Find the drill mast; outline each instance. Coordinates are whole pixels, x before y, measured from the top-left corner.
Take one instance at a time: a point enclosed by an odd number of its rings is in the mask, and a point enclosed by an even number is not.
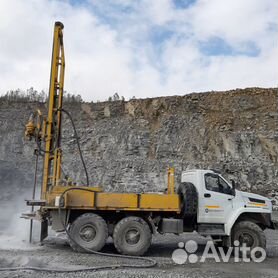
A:
[[[44,137],[45,143],[44,158],[43,177],[41,195],[41,199],[46,199],[46,193],[50,186],[57,186],[61,177],[61,164],[62,160],[61,139],[62,106],[63,98],[65,63],[64,51],[63,36],[63,31],[64,25],[60,22],[55,22],[54,31],[52,55],[51,69],[49,90],[48,111],[47,117],[44,121]]]

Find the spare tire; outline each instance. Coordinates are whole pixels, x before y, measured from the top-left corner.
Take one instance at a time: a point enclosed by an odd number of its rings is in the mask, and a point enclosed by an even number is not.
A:
[[[196,188],[192,183],[186,182],[182,182],[179,186],[177,192],[180,196],[181,204],[181,216],[184,218],[192,217],[196,215],[197,214],[198,206],[198,194]]]

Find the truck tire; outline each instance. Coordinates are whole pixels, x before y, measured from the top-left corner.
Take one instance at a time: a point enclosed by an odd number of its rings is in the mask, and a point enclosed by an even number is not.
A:
[[[192,183],[186,182],[182,182],[179,186],[177,192],[180,196],[181,204],[181,216],[184,218],[192,217],[196,215],[197,214],[198,206],[198,196],[196,188]]]
[[[81,247],[95,251],[101,250],[105,244],[108,237],[108,228],[106,223],[104,219],[100,216],[96,214],[92,213],[85,213],[80,216],[74,220],[70,227],[69,232],[70,236],[69,243],[73,250],[78,252],[82,252],[86,251]]]
[[[256,247],[260,247],[264,249],[266,248],[266,238],[264,233],[262,229],[256,224],[250,221],[242,221],[234,225],[232,232],[232,244],[234,247],[234,241],[239,241],[240,245],[241,247],[244,242],[248,248],[249,246],[251,250]],[[250,255],[250,252],[248,252],[247,255]]]
[[[147,251],[151,244],[152,234],[149,226],[146,221],[139,217],[135,217],[131,216],[133,217],[128,217],[124,218],[117,223],[114,229],[113,235],[114,245],[118,252],[125,255],[138,256],[143,255]]]

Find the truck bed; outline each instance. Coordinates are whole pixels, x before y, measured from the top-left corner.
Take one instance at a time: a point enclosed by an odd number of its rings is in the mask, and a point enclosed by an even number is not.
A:
[[[71,209],[106,210],[117,210],[150,211],[159,211],[180,212],[180,199],[178,194],[172,193],[172,194],[156,192],[140,193],[126,193],[104,192],[98,187],[86,187],[86,191],[76,189],[69,191],[65,194],[65,199],[63,208]],[[69,186],[55,186],[46,196],[46,208],[58,209],[59,197],[64,191],[70,188]]]

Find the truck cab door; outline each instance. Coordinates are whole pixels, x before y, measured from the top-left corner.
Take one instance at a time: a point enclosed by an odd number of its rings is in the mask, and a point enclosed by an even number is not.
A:
[[[232,187],[219,175],[215,173],[207,173],[203,176],[204,180],[203,193],[199,195],[199,204],[198,223],[213,223],[224,224],[229,217],[232,212],[233,206],[233,199],[234,199]]]

